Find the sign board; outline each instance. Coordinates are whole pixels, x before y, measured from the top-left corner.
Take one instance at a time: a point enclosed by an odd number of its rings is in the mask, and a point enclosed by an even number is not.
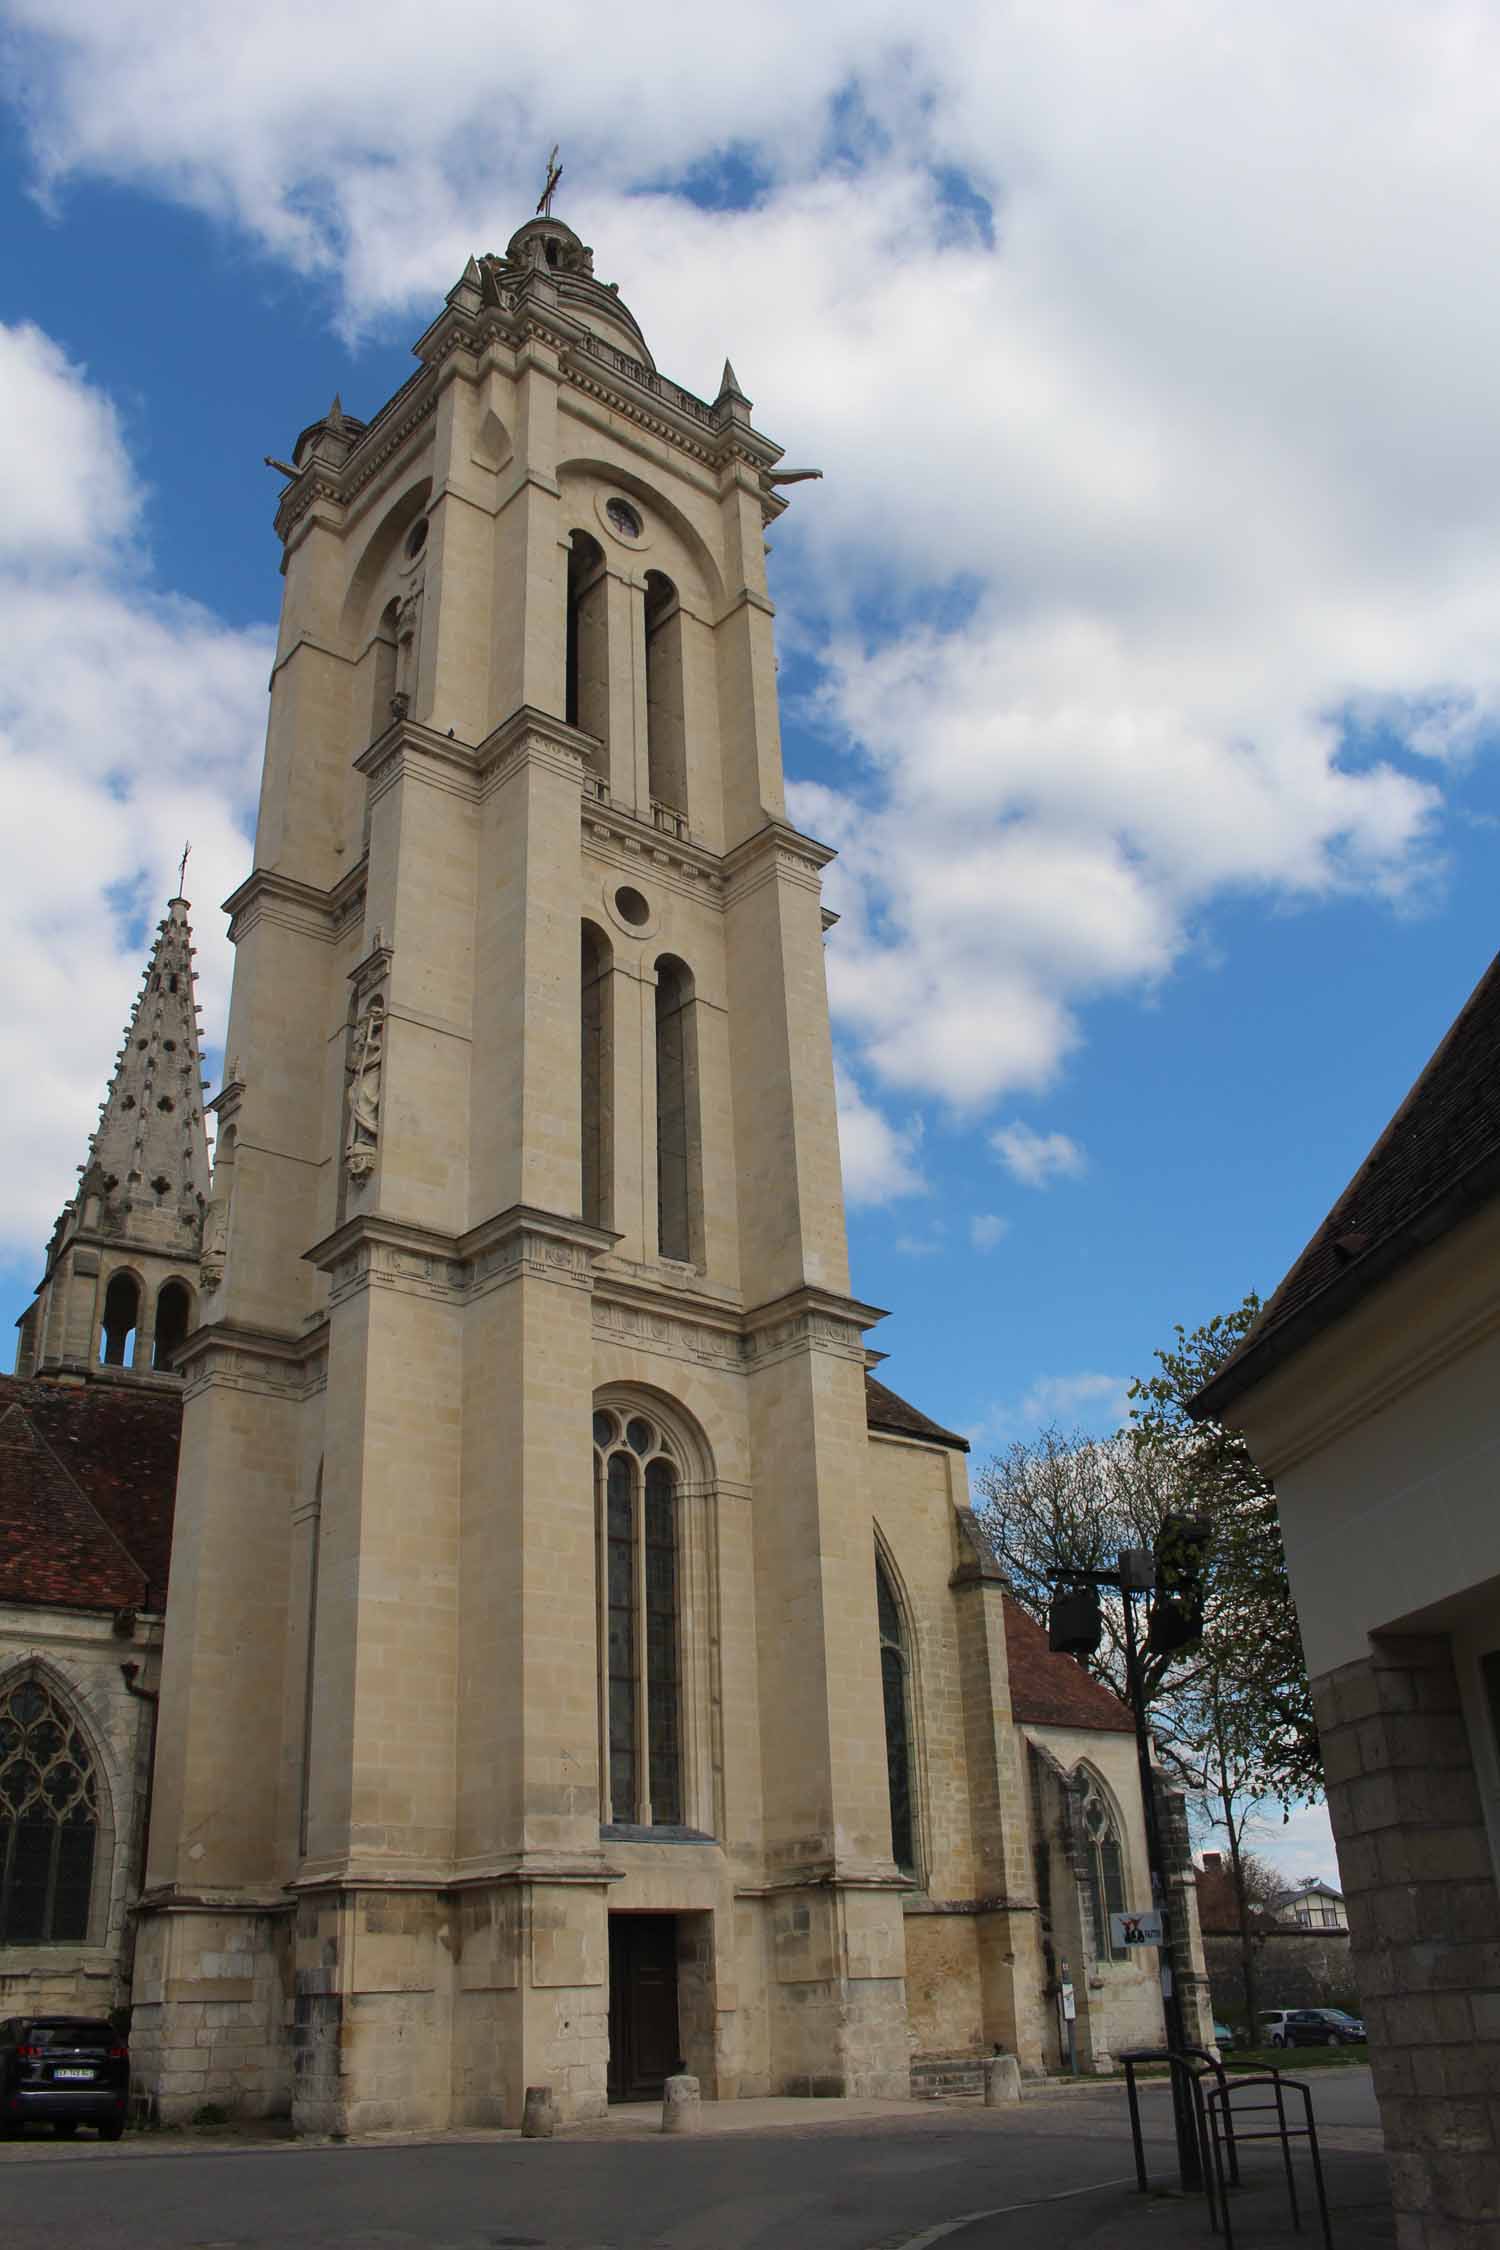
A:
[[[1111,1934],[1114,1947],[1145,1946],[1159,1946],[1162,1942],[1162,1916],[1160,1910],[1143,1910],[1135,1913],[1112,1913],[1110,1919]]]
[[[1076,2004],[1074,1987],[1071,1981],[1064,1981],[1060,1987],[1060,1995],[1063,2018],[1065,2022],[1073,2022],[1076,2018]]]

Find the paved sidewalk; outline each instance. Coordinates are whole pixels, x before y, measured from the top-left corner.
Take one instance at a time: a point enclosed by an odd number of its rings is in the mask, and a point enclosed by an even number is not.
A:
[[[1132,2188],[1103,2187],[942,2223],[880,2250],[1210,2250],[1222,2250],[1224,2236],[1213,2231],[1205,2198],[1174,2193],[1142,2196]],[[1241,2189],[1232,2192],[1230,2216],[1234,2250],[1324,2250],[1310,2168],[1299,2161],[1296,2172],[1302,2229],[1294,2230],[1279,2157],[1248,2160]],[[1372,2151],[1324,2150],[1323,2165],[1334,2250],[1392,2250],[1396,2237],[1385,2157]]]

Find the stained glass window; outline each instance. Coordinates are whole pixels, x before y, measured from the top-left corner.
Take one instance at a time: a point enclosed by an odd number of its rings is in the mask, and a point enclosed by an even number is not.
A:
[[[1110,1925],[1110,1915],[1126,1912],[1123,1860],[1112,1814],[1098,1790],[1090,1783],[1081,1808],[1084,1837],[1084,1885],[1087,1895],[1097,1960],[1128,1960],[1128,1948],[1114,1945]]]
[[[63,1703],[43,1680],[29,1674],[12,1683],[0,1699],[0,1943],[14,1945],[86,1941],[99,1816],[96,1775],[86,1741]]]
[[[604,1661],[607,1681],[608,1813],[612,1821],[674,1827],[684,1819],[680,1721],[678,1584],[677,1473],[665,1435],[654,1421],[637,1414],[624,1421],[602,1409],[594,1414],[595,1458],[603,1496]]]
[[[876,1554],[876,1581],[893,1857],[900,1870],[915,1875],[916,1866],[908,1663],[902,1612],[883,1563]]]

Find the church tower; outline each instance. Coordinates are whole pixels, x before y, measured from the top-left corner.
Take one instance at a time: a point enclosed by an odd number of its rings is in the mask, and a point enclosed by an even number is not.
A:
[[[101,1367],[125,1375],[173,1379],[177,1349],[196,1322],[209,1168],[188,902],[174,896],[163,917],[74,1196],[56,1222],[36,1298],[20,1322],[16,1375],[83,1375]]]
[[[870,1497],[863,1333],[880,1315],[850,1298],[819,898],[827,852],[785,819],[766,552],[780,449],[758,431],[730,367],[712,403],[659,374],[636,321],[570,228],[545,215],[466,268],[416,349],[418,372],[366,423],[334,406],[299,437],[278,514],[285,581],[253,871],[229,903],[237,961],[207,1243],[215,1286],[185,1352],[185,1415],[148,1877],[136,1961],[134,2052],[167,2116],[225,2096],[319,2129],[518,2120],[527,2084],[550,2083],[566,2119],[589,2116],[684,2061],[707,2092],[905,2092],[909,2047]]]

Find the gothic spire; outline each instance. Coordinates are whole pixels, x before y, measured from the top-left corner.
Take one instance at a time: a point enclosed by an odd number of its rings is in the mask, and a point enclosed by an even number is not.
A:
[[[161,922],[83,1170],[85,1192],[95,1192],[120,1216],[125,1236],[135,1233],[139,1219],[152,1215],[147,1234],[151,1247],[168,1250],[176,1239],[184,1251],[196,1253],[209,1171],[188,902],[175,896]]]
[[[101,1359],[109,1369],[157,1375],[171,1368],[173,1351],[190,1325],[198,1275],[209,1172],[188,903],[173,897],[160,924],[73,1199],[63,1209],[54,1231],[37,1297],[21,1320],[17,1374],[88,1374]]]

